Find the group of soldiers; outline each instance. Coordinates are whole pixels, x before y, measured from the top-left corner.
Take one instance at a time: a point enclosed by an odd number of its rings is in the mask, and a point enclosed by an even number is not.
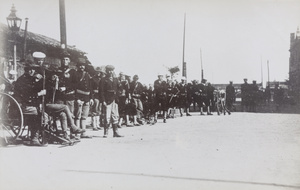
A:
[[[91,117],[91,125],[93,130],[96,131],[104,129],[104,133],[103,137],[108,137],[108,132],[111,127],[113,130],[113,137],[122,137],[117,130],[123,125],[129,126],[137,126],[147,124],[154,125],[160,117],[165,124],[168,118],[174,118],[175,110],[178,109],[181,117],[185,112],[186,116],[191,116],[189,112],[189,108],[192,103],[199,106],[200,114],[204,116],[204,108],[209,116],[217,108],[218,113],[221,111],[230,113],[231,107],[235,97],[235,91],[231,81],[225,92],[216,90],[213,86],[204,79],[198,84],[196,80],[191,83],[187,83],[185,77],[181,77],[180,81],[172,80],[170,76],[166,76],[166,81],[163,74],[158,74],[158,79],[148,86],[140,84],[138,75],[134,75],[133,78],[121,72],[117,77],[114,71],[114,66],[110,65],[103,67],[94,67],[83,59],[76,60],[76,70],[70,66],[71,58],[67,52],[63,52],[61,64],[54,63],[48,66],[44,62],[46,55],[41,52],[33,53],[34,61],[26,61],[24,69],[25,73],[14,82],[14,96],[21,106],[23,111],[24,116],[31,131],[31,145],[40,146],[39,138],[41,127],[51,119],[59,121],[63,132],[63,137],[67,139],[74,138],[93,138],[86,134],[86,129],[89,124],[87,118]],[[216,106],[216,103],[220,105],[220,107]]]

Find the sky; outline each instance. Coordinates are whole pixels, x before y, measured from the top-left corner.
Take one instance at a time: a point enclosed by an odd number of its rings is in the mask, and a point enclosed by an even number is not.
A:
[[[265,83],[269,77],[270,81],[284,81],[288,79],[289,61],[290,33],[295,33],[300,25],[300,0],[84,0],[65,0],[67,31],[67,45],[74,45],[79,49],[87,53],[88,58],[94,66],[114,65],[116,73],[123,72],[131,76],[138,74],[141,82],[145,84],[153,83],[159,73],[168,74],[168,68],[178,66],[181,74],[183,58],[184,14],[186,15],[184,60],[187,64],[187,80],[201,79],[201,61],[204,69],[204,77],[212,84],[233,82],[234,83],[242,83],[245,77],[250,81],[254,80]],[[59,4],[59,0],[0,0],[0,22],[5,23],[13,3],[17,10],[17,16],[23,19],[21,29],[25,28],[25,17],[29,18],[28,30],[32,32],[42,34],[60,41]],[[268,71],[267,63],[269,63],[269,76]]]

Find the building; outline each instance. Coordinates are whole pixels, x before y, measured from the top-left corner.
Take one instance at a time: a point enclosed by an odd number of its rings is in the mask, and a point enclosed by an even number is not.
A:
[[[16,49],[17,71],[17,77],[22,76],[25,61],[23,60],[32,59],[32,53],[36,51],[41,51],[47,55],[45,62],[50,64],[59,62],[60,63],[63,50],[59,41],[40,34],[33,33],[28,31],[25,40],[25,31],[21,29],[13,35],[6,24],[0,23],[0,62],[2,75],[4,74],[6,78],[10,79],[11,77],[9,73],[13,69],[14,43],[16,43]],[[85,57],[86,53],[78,49],[73,46],[68,46],[67,51],[71,56],[73,61],[77,61],[80,58]]]
[[[295,33],[291,33],[290,36],[290,48],[289,71],[289,82],[291,93],[291,94],[295,100],[299,103],[300,101],[300,35],[299,26],[295,35]]]

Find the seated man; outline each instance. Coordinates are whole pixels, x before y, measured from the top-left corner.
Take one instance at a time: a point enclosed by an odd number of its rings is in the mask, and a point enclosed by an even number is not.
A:
[[[58,68],[60,66],[55,63],[53,63],[50,67],[50,68],[46,70],[46,88],[47,92],[45,100],[45,110],[49,115],[54,117],[58,117],[61,123],[61,127],[63,131],[63,137],[68,140],[69,140],[69,136],[67,132],[67,128],[70,127],[72,133],[76,134],[83,133],[86,131],[76,126],[72,117],[73,116],[68,106],[62,103],[63,101],[58,97],[60,96],[56,96],[59,91],[61,91],[61,88],[57,88],[59,87],[59,76],[63,74]]]
[[[15,98],[19,103],[22,109],[23,113],[28,119],[28,124],[31,128],[31,145],[37,146],[41,146],[41,145],[38,139],[39,137],[39,133],[41,125],[41,117],[40,113],[39,106],[41,102],[41,96],[45,94],[45,92],[42,88],[42,84],[41,81],[42,75],[35,73],[40,67],[30,62],[25,64],[25,73],[16,80],[15,85]]]

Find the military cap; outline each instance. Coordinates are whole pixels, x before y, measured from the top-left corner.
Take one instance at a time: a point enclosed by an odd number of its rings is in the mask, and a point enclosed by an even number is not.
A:
[[[101,72],[102,71],[100,67],[96,67],[95,70],[97,72]]]
[[[125,75],[122,71],[121,73],[120,71],[119,76],[121,76]]]
[[[80,65],[86,66],[86,60],[85,59],[80,57],[79,59],[78,57],[77,63],[77,67],[82,66]]]
[[[58,72],[62,72],[63,71],[59,70],[60,64],[57,62],[53,62],[55,63],[50,64],[49,70]]]
[[[181,79],[182,80],[186,80],[186,77],[182,76]]]
[[[33,54],[33,58],[39,59],[43,59],[47,56],[42,52],[34,52]]]
[[[202,79],[201,82],[204,83],[208,80],[205,79]]]
[[[139,79],[139,76],[138,75],[134,75],[133,78],[134,79]]]
[[[62,58],[66,57],[71,58],[70,54],[66,51],[64,51],[61,55]]]
[[[246,78],[243,79],[244,81],[249,79]]]
[[[116,68],[112,65],[107,65],[106,68],[107,71],[111,71],[115,69]]]
[[[158,72],[158,76],[163,76],[163,74],[159,73]]]

